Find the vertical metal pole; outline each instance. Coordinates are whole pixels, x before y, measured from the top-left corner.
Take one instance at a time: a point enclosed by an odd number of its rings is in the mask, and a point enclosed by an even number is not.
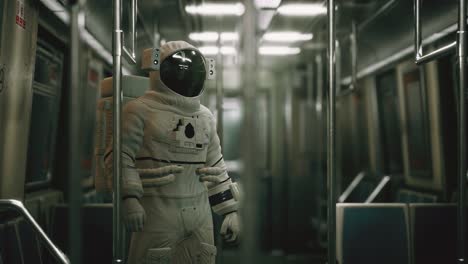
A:
[[[256,259],[259,254],[258,223],[258,191],[259,179],[258,170],[256,164],[257,143],[256,136],[257,132],[256,127],[256,103],[256,84],[255,79],[257,57],[256,20],[256,12],[253,0],[245,0],[245,12],[243,18],[243,26],[242,43],[244,63],[243,68],[243,72],[244,80],[243,87],[244,107],[242,157],[243,169],[242,179],[245,187],[245,197],[241,213],[243,218],[243,233],[245,237],[242,242],[242,263],[255,263]]]
[[[223,147],[224,130],[223,129],[223,105],[224,89],[223,85],[224,85],[223,81],[224,65],[224,56],[221,51],[222,47],[221,37],[222,25],[222,17],[217,15],[218,31],[218,40],[217,44],[218,48],[217,61],[217,65],[216,88],[216,97],[217,119],[217,130],[220,141],[221,147]]]
[[[350,49],[351,57],[351,89],[355,89],[357,85],[357,55],[358,51],[357,44],[357,28],[356,23],[354,20],[352,23],[352,32],[350,38],[350,45],[351,51]]]
[[[335,198],[336,200],[335,187],[335,91],[336,80],[335,71],[335,50],[336,46],[335,37],[335,0],[328,0],[328,35],[329,39],[328,48],[328,80],[329,84],[327,120],[328,122],[328,139],[327,172],[328,184],[327,183],[328,192],[328,264],[336,264],[336,206]]]
[[[122,67],[121,63],[122,47],[121,13],[121,0],[114,0],[113,11],[114,18],[113,29],[113,109],[113,174],[113,259],[114,263],[123,263],[121,246],[122,240],[122,231],[120,214],[121,208],[121,197],[120,193],[121,179],[121,112],[122,92],[121,85]]]
[[[69,107],[69,163],[68,170],[69,178],[68,182],[69,224],[69,251],[71,263],[81,263],[82,248],[81,247],[81,235],[82,231],[81,218],[81,201],[82,197],[81,180],[82,176],[80,162],[82,150],[80,142],[80,131],[81,127],[80,123],[82,98],[81,87],[80,61],[81,55],[80,18],[83,18],[82,8],[84,4],[84,0],[77,0],[71,7],[71,21],[70,28],[71,32],[70,49],[70,84]]]
[[[335,89],[336,89],[335,93],[340,94],[342,90],[341,87],[341,77],[340,79],[341,73],[341,45],[339,40],[337,39],[335,39],[335,54],[334,58],[335,64]]]
[[[130,26],[130,51],[133,58],[135,58],[135,50],[136,44],[135,46],[136,34],[137,12],[137,0],[131,0],[131,12],[130,17],[131,21]]]
[[[318,201],[318,213],[320,221],[325,220],[326,216],[322,214],[322,210],[323,202],[321,202],[325,200],[324,193],[324,183],[325,183],[323,171],[323,157],[324,147],[323,140],[324,142],[323,103],[323,92],[324,88],[323,75],[323,65],[322,54],[318,53],[315,58],[315,60],[317,71],[317,80],[316,78],[317,91],[315,103],[315,108],[317,116],[317,124],[318,130],[316,142],[317,156],[316,155],[317,164],[317,168],[316,172],[319,178],[318,181],[319,190]],[[322,235],[319,231],[317,234],[317,242],[322,245]]]
[[[422,44],[421,27],[420,10],[421,0],[415,0],[414,3],[415,26],[414,31],[415,29],[415,47],[416,59],[423,56],[422,55]]]
[[[314,67],[314,60],[310,58],[310,62],[308,62],[306,67],[307,85],[307,98],[306,96],[307,111],[311,111],[312,110],[314,98],[313,99],[314,93],[314,80],[315,76]],[[306,129],[309,129],[309,125],[308,128]],[[311,130],[306,130],[309,131]]]
[[[458,139],[459,143],[458,164],[458,194],[459,192],[458,201],[458,224],[457,222],[458,230],[457,234],[458,236],[458,263],[465,263],[465,253],[466,221],[465,192],[466,180],[465,176],[466,170],[466,146],[465,101],[466,71],[466,27],[466,19],[467,15],[466,6],[466,0],[459,0],[458,40],[457,44],[458,50],[458,74],[459,82],[458,86],[459,90],[458,103],[459,110],[458,121]]]
[[[217,120],[217,132],[219,137],[221,148],[225,147],[224,146],[224,135],[223,124],[224,126],[223,117],[223,83],[223,75],[224,69],[223,71],[224,64],[223,59],[223,55],[221,51],[222,44],[221,42],[222,20],[222,16],[217,16],[218,30],[218,38],[217,45],[218,51],[217,56],[217,60],[216,91],[216,98]],[[219,262],[222,257],[223,241],[222,237],[219,234],[216,238],[217,250],[217,261]]]

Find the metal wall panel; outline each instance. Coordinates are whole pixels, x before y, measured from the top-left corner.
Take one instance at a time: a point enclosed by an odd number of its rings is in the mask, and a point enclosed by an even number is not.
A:
[[[0,56],[0,198],[6,198],[23,199],[27,154],[28,136],[29,132],[32,96],[32,83],[35,60],[37,33],[37,3],[33,0],[18,0],[14,1],[0,1],[0,5],[3,6],[3,17],[1,25]]]

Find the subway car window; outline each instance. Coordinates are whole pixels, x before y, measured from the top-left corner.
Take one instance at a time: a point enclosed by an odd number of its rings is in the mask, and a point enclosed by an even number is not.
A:
[[[416,68],[404,73],[403,78],[403,88],[405,92],[405,103],[408,140],[409,170],[410,174],[419,178],[428,178],[432,177],[432,171],[430,134],[428,127],[427,104],[426,105],[427,96],[423,70]]]
[[[53,172],[56,131],[58,126],[58,114],[60,105],[63,62],[63,54],[44,43],[38,45],[36,53],[36,61],[33,85],[33,95],[31,123],[30,127],[28,149],[28,158],[26,178],[26,186],[32,186],[50,182]]]
[[[379,110],[379,117],[381,126],[381,130],[380,134],[382,138],[381,140],[383,157],[383,174],[401,173],[403,170],[403,165],[401,144],[400,123],[401,125],[399,114],[397,87],[397,78],[395,70],[391,70],[378,76],[377,77],[377,91]]]
[[[467,163],[467,0],[197,0],[175,1],[151,0],[74,1],[56,0],[0,0],[0,264],[89,264],[116,263],[139,264],[229,264],[233,263],[330,264],[416,264],[465,263],[468,252]]]

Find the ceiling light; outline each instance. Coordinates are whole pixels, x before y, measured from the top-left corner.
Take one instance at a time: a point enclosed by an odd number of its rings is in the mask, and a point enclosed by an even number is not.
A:
[[[286,55],[295,55],[300,53],[300,48],[296,47],[278,46],[262,46],[259,49],[259,53],[262,55],[283,56]]]
[[[237,33],[235,32],[222,32],[221,35],[221,41],[235,41],[239,39],[239,37]]]
[[[189,36],[190,39],[196,41],[217,41],[218,39],[218,33],[214,32],[196,32],[194,33],[190,33]]]
[[[303,33],[290,31],[290,32],[286,31],[284,32],[273,32],[265,33],[263,37],[264,40],[274,42],[288,42],[307,41],[312,39],[313,37],[314,36],[310,33]]]
[[[277,9],[281,2],[281,0],[255,0],[254,2],[257,8],[262,9]]]
[[[214,46],[200,46],[202,47],[198,47],[198,49],[202,54],[206,56],[207,55],[215,55],[217,54],[219,50],[218,47]]]
[[[194,41],[214,42],[218,40],[219,34],[216,32],[195,32],[189,34],[189,38]],[[234,41],[238,39],[238,34],[235,32],[221,32],[221,41]]]
[[[235,48],[230,46],[222,46],[221,49],[221,53],[224,55],[233,55],[237,53]]]
[[[241,3],[205,3],[198,5],[189,5],[185,7],[186,12],[190,14],[195,14],[209,16],[240,16],[244,13],[245,9],[244,5]]]
[[[235,48],[230,46],[222,46],[220,50],[219,48],[215,46],[202,46],[198,48],[201,53],[206,56],[219,54],[217,53],[221,50],[221,53],[224,55],[232,55],[237,53]]]
[[[315,4],[311,3],[307,4],[296,3],[298,4],[287,4],[283,5],[278,8],[278,13],[285,16],[313,16],[322,15],[327,13],[327,8],[322,4],[315,3]]]

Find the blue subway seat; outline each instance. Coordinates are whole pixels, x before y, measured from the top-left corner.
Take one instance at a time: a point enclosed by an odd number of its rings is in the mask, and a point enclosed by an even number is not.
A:
[[[40,242],[35,232],[29,224],[22,218],[17,224],[19,236],[21,243],[21,247],[23,255],[24,263],[27,264],[38,264],[42,263],[42,258]]]
[[[92,264],[112,263],[112,204],[85,204],[82,208],[82,239],[83,243],[82,252],[82,263]],[[68,254],[69,245],[69,241],[68,217],[69,209],[67,205],[62,204],[55,207],[53,211],[53,220],[52,237],[57,244],[62,249]]]
[[[406,204],[337,204],[337,257],[340,264],[408,264],[410,261],[409,244],[409,229],[408,210]]]
[[[457,246],[456,244],[457,238],[457,208],[455,204],[410,204],[409,206],[412,231],[414,258],[414,264],[455,263]]]
[[[21,242],[19,238],[17,226],[18,219],[14,219],[16,220],[11,220],[0,225],[0,247],[2,254],[2,261],[5,263],[14,263],[20,264],[24,263],[22,254],[21,249]]]

